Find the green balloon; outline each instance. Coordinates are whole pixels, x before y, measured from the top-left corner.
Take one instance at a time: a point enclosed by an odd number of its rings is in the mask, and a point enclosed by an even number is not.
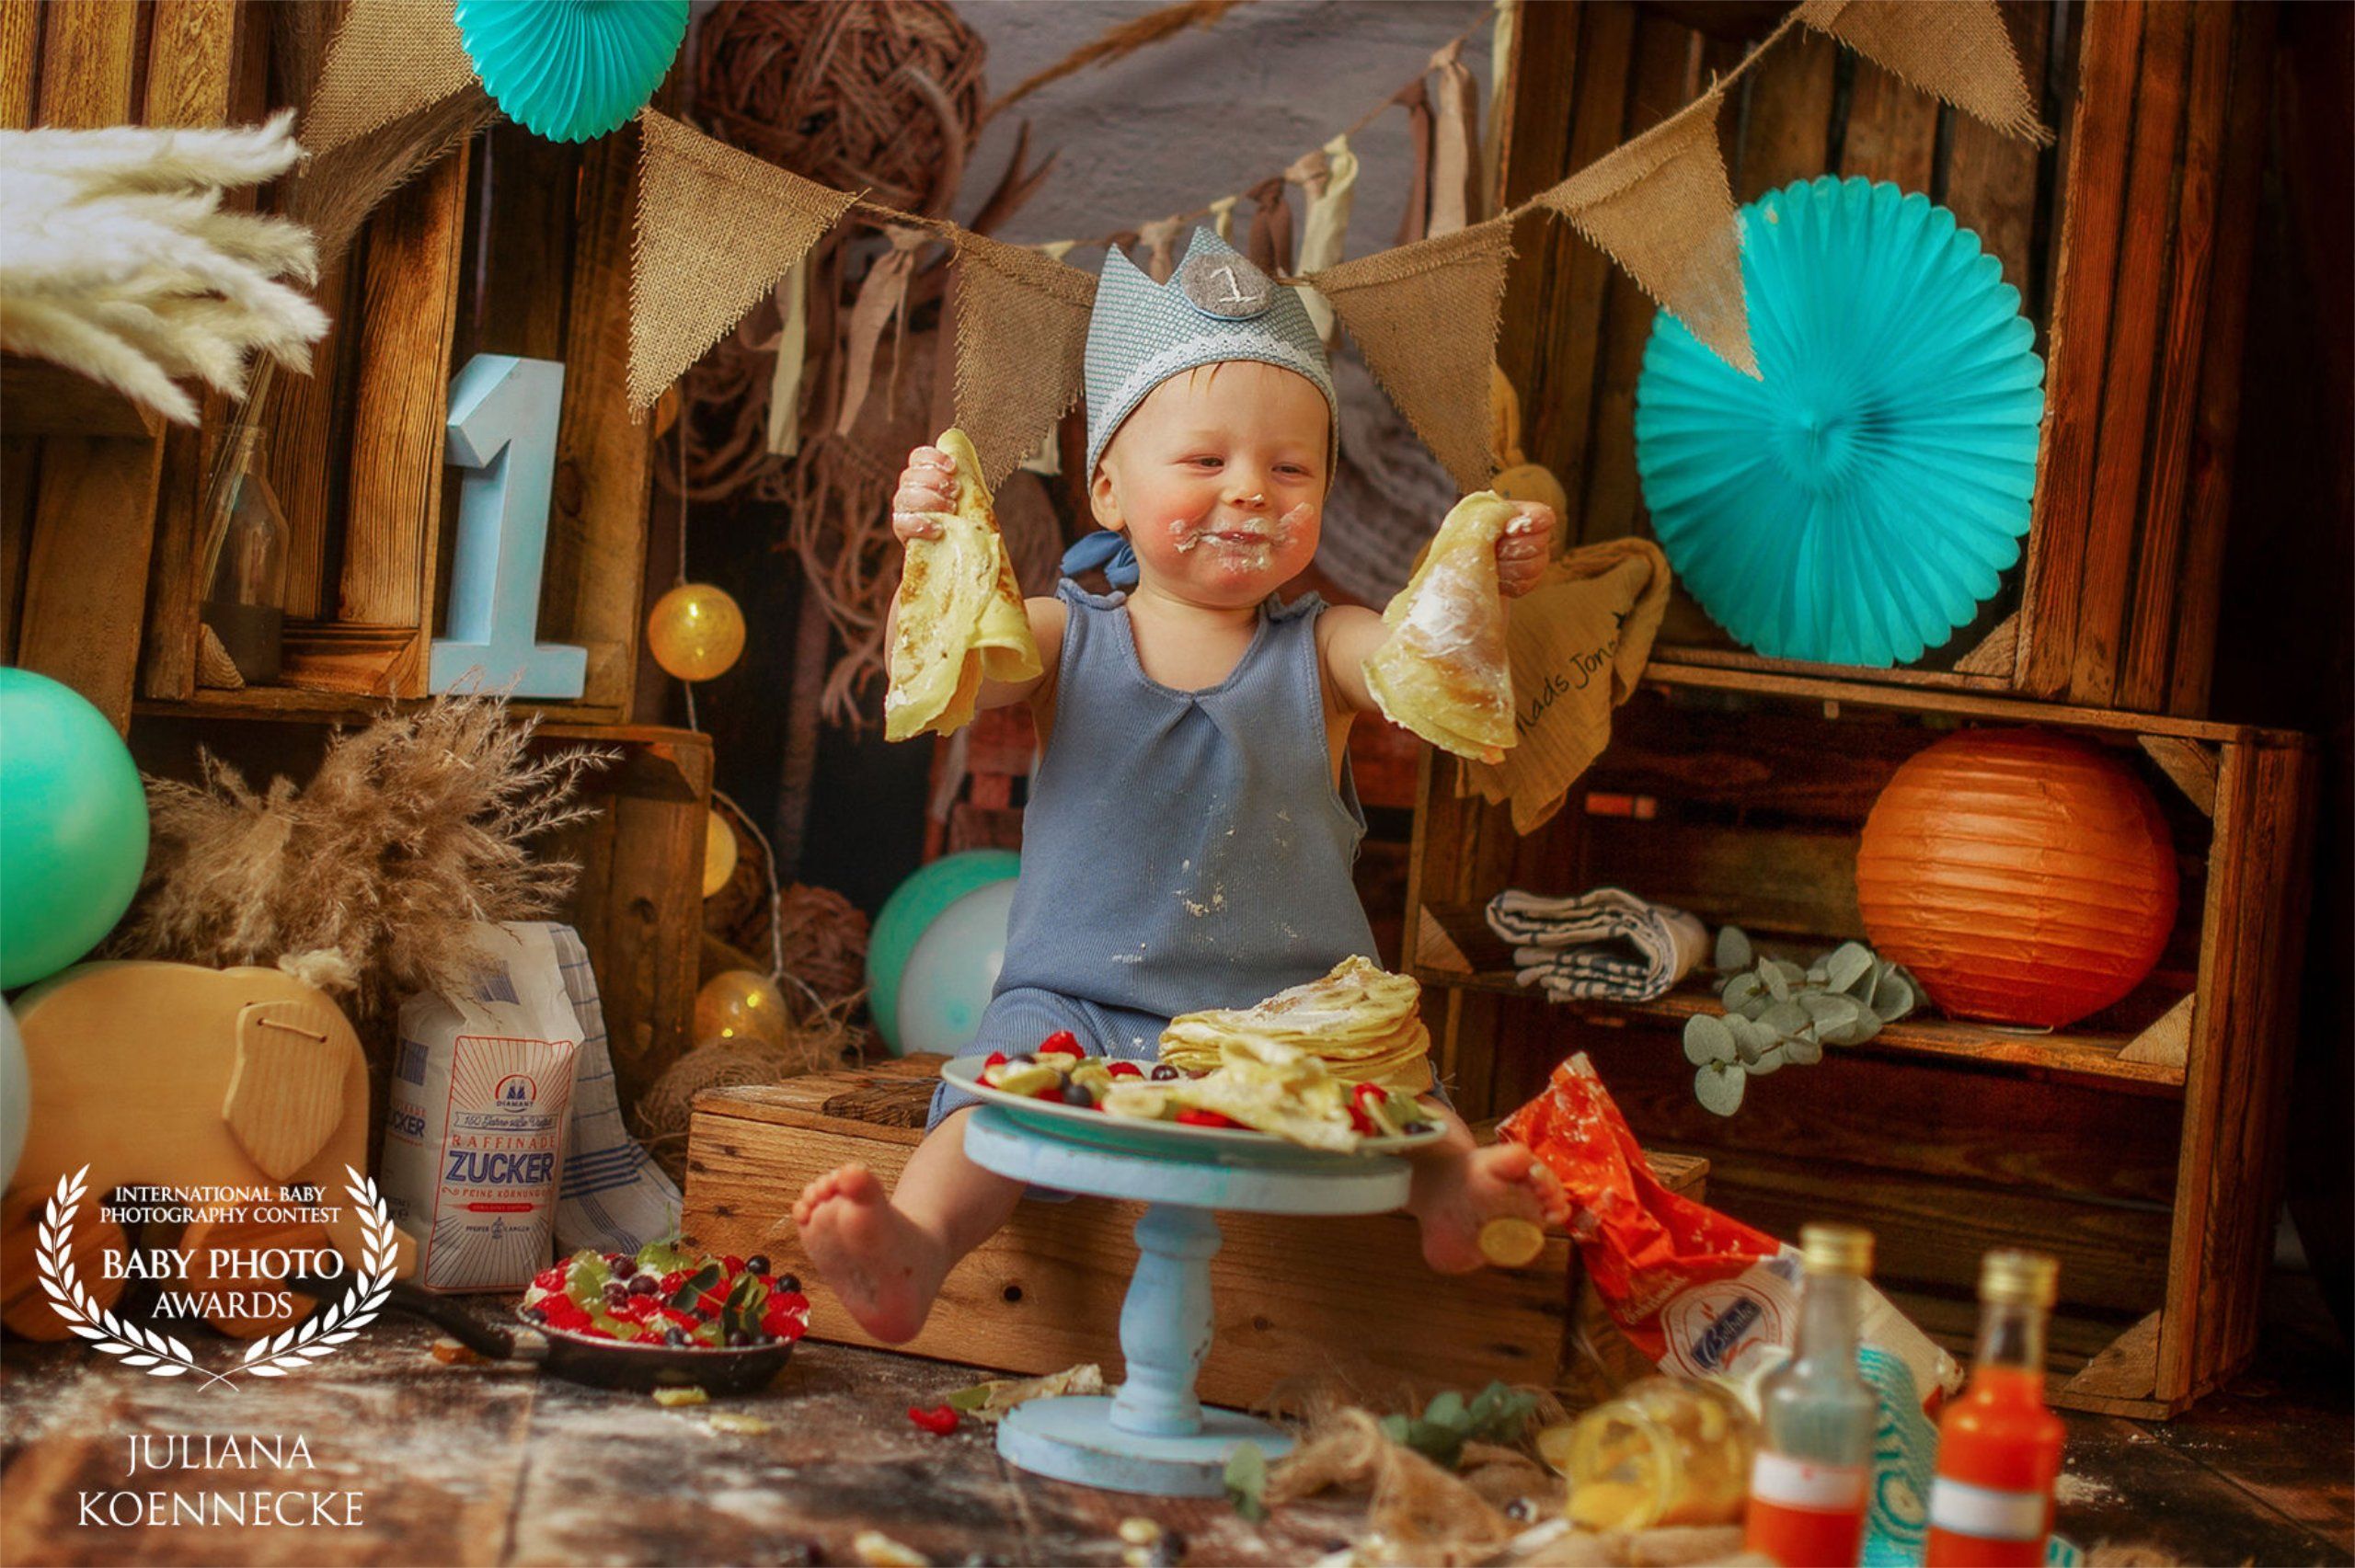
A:
[[[144,871],[149,841],[148,807],[139,773],[121,737],[98,709],[68,686],[29,671],[0,667],[0,989],[14,989],[54,973],[79,959],[109,933],[128,909]]]

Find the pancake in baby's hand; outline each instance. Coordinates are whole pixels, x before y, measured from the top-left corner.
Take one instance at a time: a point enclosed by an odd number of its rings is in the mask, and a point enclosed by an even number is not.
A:
[[[1040,658],[973,446],[961,430],[951,428],[935,443],[955,460],[956,507],[952,512],[930,514],[942,529],[938,539],[910,539],[898,595],[894,639],[887,654],[886,738],[898,741],[929,730],[948,735],[971,721],[982,681],[1030,681],[1041,672]]]
[[[1466,496],[1448,514],[1413,578],[1383,613],[1391,635],[1363,666],[1367,683],[1384,716],[1445,750],[1478,761],[1496,763],[1516,740],[1504,612],[1498,586],[1496,546],[1517,507],[1493,491]]]

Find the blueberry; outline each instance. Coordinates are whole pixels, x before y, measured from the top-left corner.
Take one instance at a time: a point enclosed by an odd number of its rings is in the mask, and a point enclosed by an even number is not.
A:
[[[674,1347],[686,1347],[691,1342],[689,1336],[683,1329],[674,1324],[666,1330],[663,1338],[665,1345]]]
[[[638,1272],[638,1265],[635,1259],[626,1254],[618,1256],[612,1262],[610,1271],[613,1278],[626,1281]]]
[[[778,1276],[774,1283],[774,1289],[787,1293],[798,1293],[801,1291],[802,1285],[798,1276],[789,1272]]]
[[[1531,1499],[1518,1496],[1508,1503],[1503,1511],[1508,1518],[1518,1523],[1532,1522],[1536,1516],[1536,1506]]]
[[[535,1324],[546,1322],[546,1315],[544,1310],[536,1306],[523,1308],[521,1315],[527,1321]]]
[[[725,1337],[725,1343],[729,1347],[741,1347],[750,1343],[747,1335],[741,1331],[729,1331]]]
[[[1150,1080],[1157,1082],[1168,1082],[1178,1080],[1181,1075],[1178,1070],[1171,1065],[1163,1063],[1155,1065],[1150,1071]]]
[[[755,1253],[747,1259],[745,1266],[748,1272],[756,1275],[767,1275],[772,1267],[771,1261],[765,1254]]]
[[[649,1296],[656,1294],[660,1288],[660,1281],[649,1272],[637,1274],[628,1282],[626,1288],[631,1296]]]

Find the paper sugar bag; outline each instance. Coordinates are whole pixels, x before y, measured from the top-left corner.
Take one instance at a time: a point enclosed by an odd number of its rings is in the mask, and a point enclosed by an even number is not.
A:
[[[1517,742],[1497,764],[1465,761],[1463,775],[1490,803],[1511,800],[1514,831],[1525,835],[1550,818],[1563,804],[1572,784],[1609,741],[1612,710],[1634,692],[1667,605],[1671,576],[1663,553],[1650,541],[1627,537],[1572,550],[1552,564],[1537,588],[1511,603],[1508,640]]]
[[[389,1095],[381,1186],[395,1221],[419,1242],[418,1279],[430,1288],[452,1291],[520,1289],[550,1260],[560,1166],[582,1030],[568,995],[549,926],[534,922],[475,923],[469,934],[483,966],[472,987],[454,995],[419,993],[404,1001],[398,1017],[398,1046]]]

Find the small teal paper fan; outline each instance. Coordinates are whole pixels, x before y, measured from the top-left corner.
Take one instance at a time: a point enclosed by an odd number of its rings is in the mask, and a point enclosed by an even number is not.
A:
[[[1761,374],[1756,381],[1729,367],[1665,311],[1657,319],[1637,389],[1637,464],[1655,532],[1676,574],[1701,606],[1741,643],[1770,657],[1880,668],[1910,662],[1948,641],[1997,590],[1999,574],[2017,561],[2030,519],[2045,373],[2016,289],[2002,281],[2000,264],[1948,211],[1890,184],[1827,177],[1766,193],[1740,212],[1750,331]]]
[[[487,92],[509,117],[547,140],[577,142],[605,134],[629,120],[652,95],[681,48],[689,17],[689,0],[455,0],[454,16],[464,46]]]

